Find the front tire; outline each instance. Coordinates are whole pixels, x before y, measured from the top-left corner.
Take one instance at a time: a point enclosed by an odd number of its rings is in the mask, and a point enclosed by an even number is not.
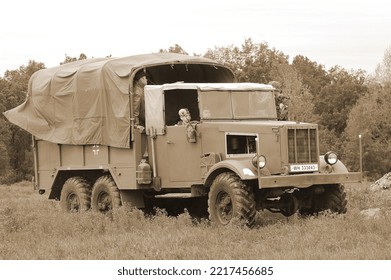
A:
[[[80,177],[70,177],[64,184],[61,193],[61,198],[60,203],[61,207],[64,211],[72,213],[83,212],[89,210],[91,206],[91,187],[84,178]]]
[[[250,227],[254,225],[256,216],[255,201],[254,195],[250,188],[246,186],[236,174],[229,172],[220,174],[216,177],[211,186],[209,194],[208,205],[209,218],[213,223],[220,225],[226,225],[238,222],[243,223]]]
[[[343,185],[337,184],[333,185],[325,186],[325,191],[321,194],[313,195],[311,208],[303,208],[299,210],[299,213],[304,216],[312,215],[317,214],[324,211],[329,211],[332,213],[341,214],[345,214],[347,211],[347,205],[346,194]]]
[[[111,176],[103,176],[98,178],[95,183],[92,190],[92,209],[97,212],[106,213],[113,209],[121,206],[121,202],[120,193],[116,185],[116,184]]]
[[[346,193],[345,193],[343,185],[334,185],[326,189],[325,197],[323,201],[324,202],[323,206],[325,210],[329,210],[334,213],[341,214],[345,214],[347,211],[347,207]]]

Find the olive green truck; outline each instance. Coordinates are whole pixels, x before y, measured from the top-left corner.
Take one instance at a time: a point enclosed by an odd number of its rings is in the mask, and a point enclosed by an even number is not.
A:
[[[346,212],[346,195],[342,184],[361,181],[361,172],[349,172],[333,151],[320,156],[319,148],[318,125],[309,123],[278,120],[273,86],[251,83],[235,83],[233,72],[227,67],[209,59],[170,53],[160,53],[117,58],[87,59],[36,72],[30,79],[27,99],[22,105],[4,113],[9,120],[32,134],[35,166],[34,184],[39,193],[48,193],[49,199],[59,200],[62,207],[68,211],[77,212],[91,209],[104,212],[124,204],[143,209],[147,198],[178,193],[182,196],[207,198],[207,206],[210,220],[217,224],[225,225],[237,220],[250,226],[255,223],[256,211],[265,209],[290,216],[297,212],[310,215],[326,210],[338,213]],[[145,122],[142,126],[135,126],[133,82],[134,77],[138,71],[144,71],[149,81],[144,90]]]

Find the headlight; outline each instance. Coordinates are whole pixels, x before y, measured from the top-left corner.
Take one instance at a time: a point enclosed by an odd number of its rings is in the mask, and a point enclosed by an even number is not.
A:
[[[325,161],[330,165],[333,165],[337,163],[338,159],[338,157],[336,153],[331,151],[330,151],[326,153],[324,157]]]
[[[257,155],[252,159],[252,163],[255,168],[257,168],[261,169],[265,167],[266,165],[266,157],[262,155],[258,156]]]

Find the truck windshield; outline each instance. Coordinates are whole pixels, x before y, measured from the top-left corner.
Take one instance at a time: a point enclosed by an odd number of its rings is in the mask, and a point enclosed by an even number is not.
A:
[[[276,119],[277,117],[274,95],[272,92],[258,91],[200,91],[201,114],[203,119]]]

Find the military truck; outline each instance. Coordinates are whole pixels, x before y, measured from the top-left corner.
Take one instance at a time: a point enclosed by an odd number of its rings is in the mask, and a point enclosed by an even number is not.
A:
[[[28,95],[25,103],[5,113],[7,118],[32,134],[35,166],[35,185],[40,193],[48,192],[49,199],[59,200],[63,209],[72,212],[79,212],[91,209],[104,213],[122,205],[144,208],[148,199],[159,196],[180,194],[181,196],[206,198],[210,221],[220,225],[225,225],[239,221],[251,226],[255,223],[256,211],[265,209],[290,216],[297,212],[307,215],[327,210],[338,213],[346,212],[346,195],[342,184],[361,181],[361,172],[349,172],[333,151],[320,156],[319,147],[318,128],[316,124],[291,121],[279,121],[277,117],[274,89],[271,85],[251,83],[236,83],[233,72],[223,65],[205,58],[166,53],[117,58],[89,59],[38,71],[30,78]],[[148,82],[144,89],[145,119],[143,126],[135,126],[133,111],[133,78],[140,70],[147,74]]]

